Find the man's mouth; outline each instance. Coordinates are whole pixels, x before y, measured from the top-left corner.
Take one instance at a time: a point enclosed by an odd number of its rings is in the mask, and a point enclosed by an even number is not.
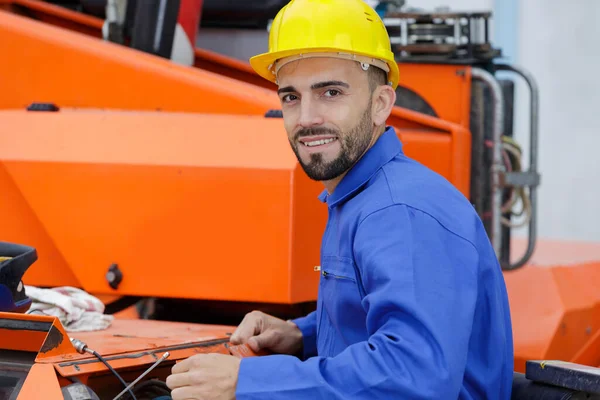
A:
[[[338,139],[334,137],[329,137],[331,138],[303,138],[299,140],[304,146],[309,147],[314,147],[328,144]]]

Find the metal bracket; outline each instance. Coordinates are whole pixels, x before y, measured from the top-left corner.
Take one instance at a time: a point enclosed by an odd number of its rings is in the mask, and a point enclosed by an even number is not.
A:
[[[523,187],[535,187],[539,186],[541,179],[541,175],[536,172],[526,171],[528,172],[512,172],[501,174],[500,179],[500,183],[502,186]]]

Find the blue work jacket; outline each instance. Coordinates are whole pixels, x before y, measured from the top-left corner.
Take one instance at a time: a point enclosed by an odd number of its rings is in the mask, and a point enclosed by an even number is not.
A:
[[[510,399],[513,374],[513,353],[512,330],[506,289],[501,269],[481,221],[469,201],[444,178],[405,155],[395,131],[389,127],[373,146],[342,180],[332,194],[323,193],[320,198],[328,206],[329,216],[322,241],[319,291],[316,311],[294,321],[303,333],[303,357],[275,355],[242,359],[237,388],[237,400],[272,399],[499,399]]]

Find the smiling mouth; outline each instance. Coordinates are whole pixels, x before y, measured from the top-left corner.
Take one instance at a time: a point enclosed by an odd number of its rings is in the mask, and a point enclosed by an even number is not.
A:
[[[324,139],[309,141],[301,141],[305,147],[314,147],[323,145],[328,144],[338,139],[336,138],[327,138],[329,139]]]

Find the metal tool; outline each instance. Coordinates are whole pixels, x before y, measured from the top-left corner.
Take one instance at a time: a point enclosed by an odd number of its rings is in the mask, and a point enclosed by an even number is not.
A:
[[[169,357],[170,356],[170,352],[165,352],[160,359],[159,359],[143,373],[135,380],[130,384],[122,391],[115,397],[114,396],[113,400],[117,400],[118,399],[129,390],[136,384],[145,376],[155,368],[163,361]]]

